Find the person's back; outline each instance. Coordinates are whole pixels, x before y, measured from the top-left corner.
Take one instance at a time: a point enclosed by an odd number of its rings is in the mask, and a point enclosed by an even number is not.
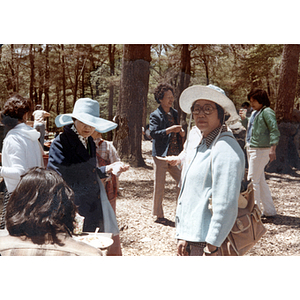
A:
[[[42,123],[45,124],[44,115],[45,115],[45,111],[43,110],[37,110],[33,112],[34,120],[34,121],[38,123]]]
[[[32,256],[39,255],[97,255],[101,256],[101,251],[82,242],[74,240],[72,236],[77,208],[74,202],[74,192],[66,183],[61,176],[54,171],[36,167],[29,170],[21,179],[18,185],[12,194],[7,206],[6,217],[6,227],[9,235],[0,237],[0,255],[7,255]]]
[[[41,244],[37,243],[34,243],[31,239],[24,236],[20,237],[14,236],[9,235],[4,237],[0,237],[0,252],[1,256],[92,256],[102,256],[102,252],[98,249],[87,244],[83,242],[77,241],[70,237],[62,233],[57,235],[61,243],[50,243],[52,242],[45,243],[41,237]]]
[[[36,106],[35,110],[32,114],[34,117],[34,123],[33,128],[40,132],[40,136],[39,140],[42,146],[43,148],[44,146],[45,129],[46,123],[45,118],[50,116],[50,113],[46,112],[47,111],[42,110],[42,106],[39,104],[37,105]]]

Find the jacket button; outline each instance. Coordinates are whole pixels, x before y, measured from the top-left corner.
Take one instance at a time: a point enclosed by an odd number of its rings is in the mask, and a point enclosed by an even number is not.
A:
[[[98,183],[96,182],[98,181],[94,181],[94,184]]]
[[[96,168],[94,168],[93,171],[94,173],[96,170]]]

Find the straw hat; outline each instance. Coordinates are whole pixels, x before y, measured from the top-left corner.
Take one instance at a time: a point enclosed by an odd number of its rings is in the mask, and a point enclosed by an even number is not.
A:
[[[232,124],[238,121],[239,117],[233,102],[226,96],[224,91],[220,88],[216,86],[212,85],[205,86],[199,85],[195,85],[185,89],[182,93],[180,97],[179,102],[180,107],[185,113],[190,114],[192,105],[196,100],[209,100],[216,103],[222,107],[226,113],[230,115],[229,119],[225,122],[228,124]]]
[[[100,118],[100,108],[98,102],[89,98],[79,98],[75,103],[72,113],[62,114],[58,115],[55,119],[55,123],[57,127],[62,127],[73,123],[73,118],[77,119],[83,123],[88,125],[94,127],[98,132],[103,133],[110,131],[116,128],[117,124],[111,121]]]

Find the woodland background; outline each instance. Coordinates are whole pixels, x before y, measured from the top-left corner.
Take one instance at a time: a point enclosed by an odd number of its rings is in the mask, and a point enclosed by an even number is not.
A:
[[[253,1],[244,4],[234,1],[196,2],[188,1],[181,2],[153,1],[140,5],[130,1],[101,2],[87,1],[80,3],[54,0],[50,3],[41,4],[31,1],[4,2],[2,6],[2,40],[8,47],[10,43],[33,43],[46,41],[57,45],[63,43],[75,46],[78,42],[96,44],[100,42],[108,44],[117,43],[154,43],[177,42],[178,46],[184,43],[205,43],[209,44],[235,42],[250,48],[258,44],[268,44],[283,47],[283,44],[298,42],[298,12],[295,1],[286,1],[282,4],[259,1]],[[45,299],[53,299],[53,293],[45,293],[45,282],[53,282],[54,277],[56,290],[60,290],[59,294],[65,294],[73,299],[94,298],[95,295],[121,297],[128,294],[133,299],[152,299],[159,294],[161,299],[194,297],[199,291],[199,286],[207,293],[213,294],[214,298],[223,297],[232,285],[240,287],[237,292],[231,293],[231,299],[238,299],[242,296],[246,299],[254,298],[252,293],[244,293],[244,288],[248,283],[241,274],[249,274],[254,278],[259,274],[263,277],[264,287],[258,291],[261,298],[293,298],[299,294],[298,276],[289,276],[299,265],[299,260],[294,257],[279,258],[255,257],[236,260],[230,259],[214,261],[181,259],[162,256],[164,257],[123,257],[119,260],[83,260],[59,260],[59,265],[54,260],[43,260],[43,263],[31,260],[22,260],[22,269],[14,261],[1,259],[1,268],[3,275],[1,281],[1,295],[11,297],[13,291],[15,297],[23,298],[27,295],[36,300],[42,294]],[[152,94],[154,85],[149,79],[149,96],[147,110],[149,116],[150,106],[157,107]],[[271,79],[279,82],[282,53],[278,53],[275,76]],[[298,194],[295,188],[299,185],[293,182],[290,189],[287,193],[296,199]],[[239,66],[234,74],[228,73],[228,77],[239,78]],[[258,68],[267,61],[268,57],[263,57],[261,61],[255,64]],[[109,110],[101,105],[101,115],[105,117]],[[117,80],[116,94],[120,89],[121,82]],[[211,83],[219,84],[214,77],[210,76]],[[293,106],[296,101],[299,97],[292,96]],[[6,88],[1,78],[0,89]],[[32,286],[33,278],[35,283],[33,294]],[[115,102],[120,100],[115,93]],[[200,275],[194,277],[196,269]],[[279,86],[274,88],[278,95]],[[150,69],[150,79],[154,72]],[[152,57],[151,64],[156,59]],[[218,67],[216,72],[222,72]],[[227,87],[221,86],[227,92]],[[247,90],[251,84],[249,80]]]
[[[10,94],[16,92],[31,99],[34,105],[41,104],[51,115],[47,123],[47,130],[52,132],[62,130],[55,127],[54,118],[59,114],[72,112],[75,101],[79,98],[88,97],[99,101],[101,117],[117,122],[119,126],[115,131],[107,133],[105,139],[113,140],[122,160],[136,167],[145,166],[141,148],[142,128],[148,123],[150,114],[157,106],[152,93],[159,83],[168,82],[175,88],[175,107],[179,112],[180,122],[186,129],[188,116],[181,112],[178,102],[180,94],[186,87],[196,84],[213,84],[222,88],[239,110],[242,102],[247,101],[247,94],[251,88],[258,87],[267,91],[271,101],[271,106],[275,111],[281,134],[281,143],[277,148],[279,160],[269,167],[271,172],[288,173],[299,168],[298,141],[300,95],[299,44],[126,44],[4,44],[0,49],[0,109]]]

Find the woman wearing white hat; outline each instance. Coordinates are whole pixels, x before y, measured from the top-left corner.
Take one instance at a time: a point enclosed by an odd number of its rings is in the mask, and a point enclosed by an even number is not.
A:
[[[116,123],[100,118],[99,105],[97,101],[87,98],[81,98],[76,101],[72,114],[63,114],[56,117],[55,122],[57,127],[65,126],[62,134],[58,135],[51,145],[49,153],[48,168],[53,169],[59,173],[73,190],[75,194],[75,203],[78,207],[79,214],[85,217],[83,231],[92,232],[98,227],[102,231],[118,234],[118,229],[114,212],[107,199],[105,191],[100,179],[106,177],[108,173],[112,172],[114,164],[97,168],[96,165],[96,146],[91,136],[95,130],[104,133],[112,130],[117,127]],[[122,164],[119,172],[127,171],[128,167]]]
[[[187,153],[190,164],[185,168],[186,172],[182,176],[182,184],[176,214],[176,224],[177,254],[181,256],[188,255],[188,248],[191,255],[218,255],[218,249],[229,233],[237,216],[239,195],[244,172],[244,153],[231,132],[227,130],[226,122],[235,122],[239,120],[234,104],[219,87],[211,86],[205,86],[195,85],[184,90],[180,97],[180,107],[186,113],[192,113],[196,125],[201,132],[202,136],[199,145]],[[212,198],[212,214],[209,208],[209,198]]]

